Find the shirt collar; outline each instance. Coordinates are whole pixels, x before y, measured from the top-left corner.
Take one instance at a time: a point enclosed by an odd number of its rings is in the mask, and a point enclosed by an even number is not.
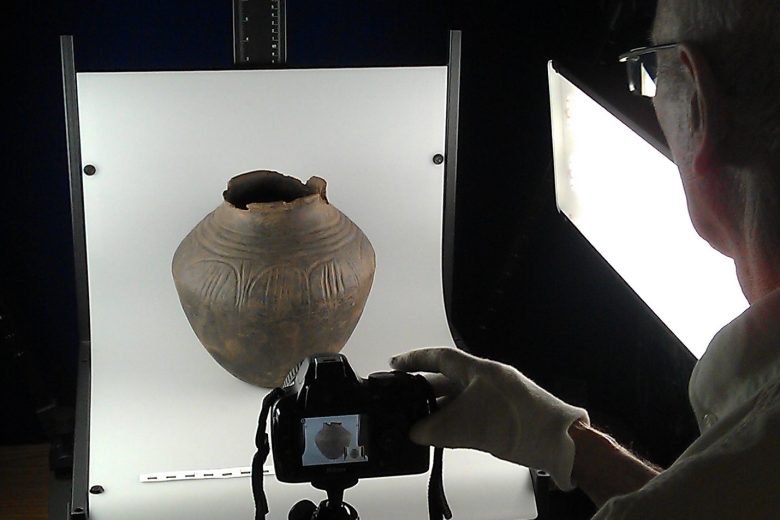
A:
[[[743,313],[718,332],[695,367],[690,380],[689,389],[690,400],[700,427],[703,431],[738,406],[754,396],[768,383],[780,378],[780,287],[760,300],[755,302]]]

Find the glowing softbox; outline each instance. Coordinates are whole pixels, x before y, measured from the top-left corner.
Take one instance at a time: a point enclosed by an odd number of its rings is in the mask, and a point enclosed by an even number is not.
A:
[[[733,261],[717,252],[697,235],[689,219],[677,168],[670,160],[574,83],[551,61],[548,66],[557,208],[564,214],[650,308],[697,358],[702,355],[713,335],[748,306],[737,282]]]

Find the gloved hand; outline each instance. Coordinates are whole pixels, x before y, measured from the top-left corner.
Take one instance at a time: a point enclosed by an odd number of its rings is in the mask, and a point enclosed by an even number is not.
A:
[[[479,358],[453,348],[420,349],[395,356],[389,362],[394,369],[412,372],[427,372],[426,376],[440,400],[440,410],[417,422],[410,431],[411,440],[419,444],[453,448],[471,448],[487,452],[505,460],[548,472],[560,489],[569,490],[575,486],[571,478],[575,449],[574,442],[568,434],[569,427],[577,420],[590,423],[586,410],[565,403],[538,386],[513,367],[497,362]]]

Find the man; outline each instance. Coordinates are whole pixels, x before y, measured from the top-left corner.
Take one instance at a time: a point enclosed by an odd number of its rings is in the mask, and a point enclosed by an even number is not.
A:
[[[636,458],[590,425],[586,411],[558,400],[512,368],[451,349],[421,349],[392,358],[391,365],[402,370],[431,372],[430,380],[445,402],[440,411],[415,425],[410,434],[416,442],[439,446],[476,448],[523,465],[547,470],[561,489],[582,488],[600,508],[596,519],[780,518],[780,3],[775,0],[659,0],[653,32],[654,46],[632,53],[631,59],[657,59],[658,67],[654,107],[680,173],[694,227],[714,248],[733,259],[742,290],[752,306],[717,334],[692,373],[688,394],[702,433],[672,466],[662,471]]]

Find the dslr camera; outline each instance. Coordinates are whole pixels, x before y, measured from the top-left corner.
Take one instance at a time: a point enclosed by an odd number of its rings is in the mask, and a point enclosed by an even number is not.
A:
[[[308,357],[288,375],[282,388],[282,393],[271,409],[271,442],[276,476],[279,481],[292,483],[311,482],[317,487],[324,489],[341,482],[355,482],[361,478],[426,473],[429,468],[429,447],[413,444],[407,435],[412,424],[434,411],[436,402],[432,389],[424,377],[397,371],[373,373],[366,379],[357,377],[344,355],[338,354],[321,354]]]

